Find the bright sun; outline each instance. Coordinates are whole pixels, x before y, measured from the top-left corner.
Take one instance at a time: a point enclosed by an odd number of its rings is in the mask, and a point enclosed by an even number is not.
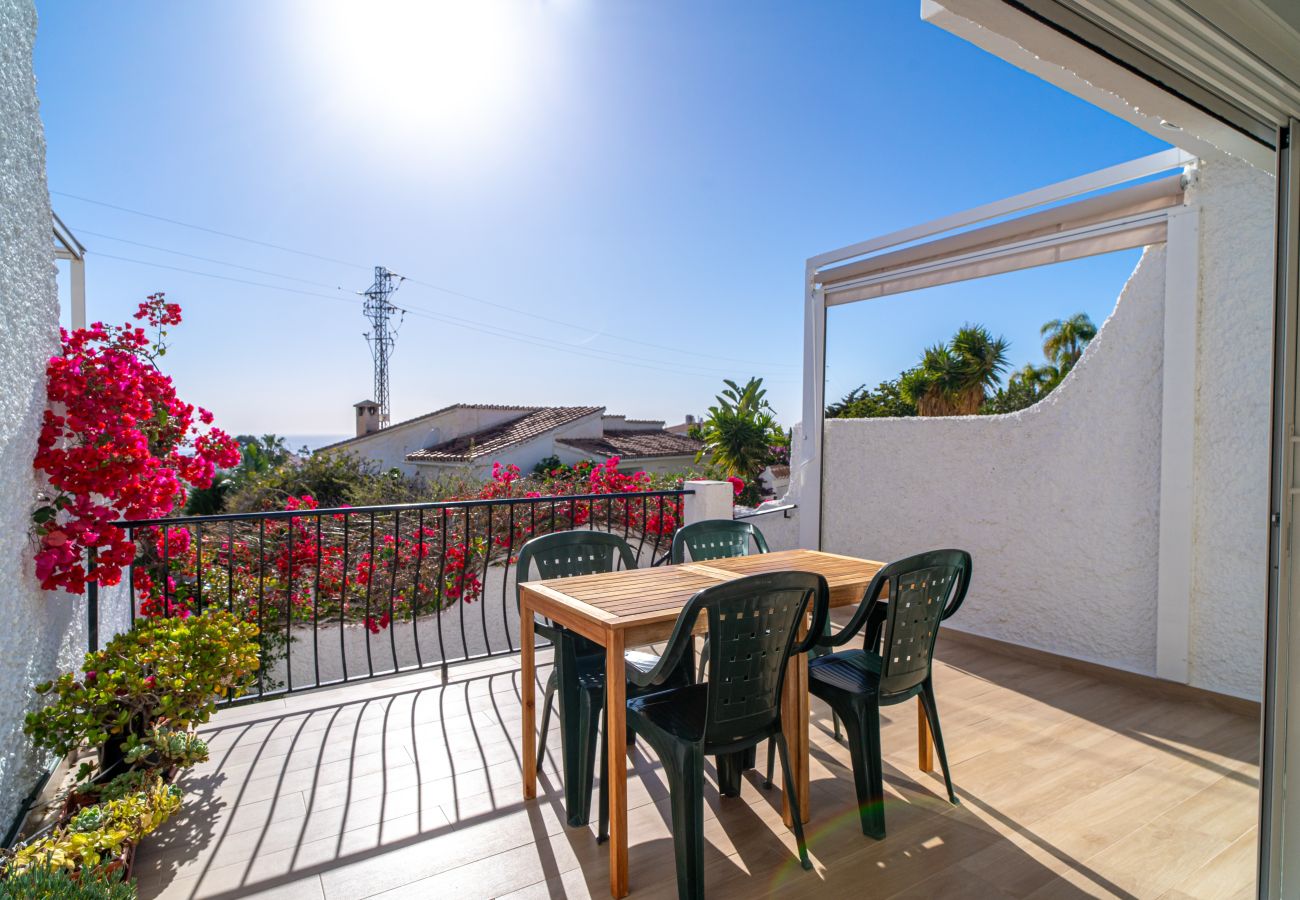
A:
[[[496,0],[371,0],[367,2],[328,1],[304,4],[297,25],[305,32],[301,46],[309,56],[316,83],[329,92],[331,104],[351,122],[367,121],[381,133],[436,142],[474,143],[492,133],[522,103],[531,51],[523,31],[530,12],[527,4]]]

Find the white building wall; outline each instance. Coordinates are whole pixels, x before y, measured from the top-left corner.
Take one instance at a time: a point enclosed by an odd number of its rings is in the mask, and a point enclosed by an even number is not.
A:
[[[960,546],[974,554],[975,576],[967,602],[951,627],[1145,674],[1155,674],[1165,249],[1147,249],[1112,314],[1071,375],[1042,404],[1009,416],[932,419],[827,420],[825,438],[822,539],[825,549],[888,560],[940,546]],[[1259,697],[1262,664],[1268,447],[1269,359],[1271,178],[1241,163],[1206,164],[1188,199],[1202,207],[1194,463],[1194,528],[1190,683],[1243,697]]]
[[[1268,523],[1269,430],[1271,415],[1272,279],[1274,178],[1243,163],[1215,161],[1201,164],[1201,178],[1191,194],[1201,205],[1201,257],[1198,320],[1196,409],[1194,450],[1193,561],[1190,655],[1191,683],[1217,691],[1258,698],[1262,689]]]
[[[992,417],[827,420],[825,434],[822,540],[824,549],[886,561],[941,547],[959,547],[973,553],[975,576],[962,612],[946,626],[1148,674],[1155,672],[1155,604],[1164,273],[1164,248],[1147,250],[1112,314],[1066,381],[1040,404],[1012,415]]]
[[[0,614],[6,626],[0,630],[0,827],[7,827],[38,774],[38,762],[21,730],[24,714],[35,706],[32,685],[76,665],[85,649],[85,602],[68,594],[42,592],[36,583],[28,532],[37,482],[32,465],[45,398],[44,362],[58,349],[58,312],[43,129],[40,119],[31,59],[37,19],[31,0],[0,0],[0,320],[5,324],[0,349]]]

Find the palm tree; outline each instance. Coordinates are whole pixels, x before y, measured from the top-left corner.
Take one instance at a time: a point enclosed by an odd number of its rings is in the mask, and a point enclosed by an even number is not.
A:
[[[903,375],[900,384],[902,394],[916,406],[919,416],[950,416],[975,414],[986,398],[988,392],[997,389],[1002,374],[1007,368],[1006,358],[1009,345],[1005,338],[994,339],[984,326],[966,325],[956,333],[948,344],[940,344],[927,348],[919,365]]]
[[[726,388],[716,397],[717,405],[710,407],[702,429],[703,448],[699,458],[707,456],[728,475],[740,477],[748,483],[754,480],[766,464],[772,444],[779,434],[772,409],[766,400],[761,378],[753,377],[743,387],[730,380],[725,380]]]
[[[1040,333],[1044,337],[1043,348],[1044,355],[1056,364],[1062,374],[1069,371],[1078,360],[1086,346],[1097,334],[1097,328],[1088,315],[1080,312],[1064,320],[1055,319],[1044,324]]]
[[[962,379],[959,394],[959,415],[972,415],[976,413],[990,391],[995,391],[999,386],[1001,375],[1006,371],[1009,342],[1003,337],[994,338],[984,326],[967,324],[954,335],[951,345],[954,355],[960,360],[959,369]]]
[[[1023,384],[1035,390],[1059,380],[1059,373],[1055,366],[1050,365],[1038,366],[1032,363],[1026,363],[1022,368],[1012,373],[1007,380],[1011,384]]]
[[[961,371],[961,362],[947,344],[937,344],[926,349],[919,365],[903,374],[900,380],[900,388],[903,396],[915,405],[918,415],[931,417],[957,415],[957,399],[963,387],[963,377]]]

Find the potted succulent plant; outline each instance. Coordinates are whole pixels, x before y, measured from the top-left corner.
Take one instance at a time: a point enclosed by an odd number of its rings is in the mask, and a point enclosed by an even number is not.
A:
[[[47,706],[27,715],[25,729],[37,745],[63,756],[86,745],[99,749],[98,778],[111,777],[127,764],[126,753],[140,746],[152,729],[164,722],[171,731],[182,731],[207,721],[221,699],[243,693],[251,684],[259,664],[256,627],[226,612],[214,609],[197,616],[143,619],[134,629],[114,637],[102,650],[85,655],[83,674],[68,673],[36,687],[37,692],[54,698]]]
[[[213,610],[199,616],[142,619],[131,631],[116,636],[100,651],[86,655],[82,674],[69,673],[35,688],[51,702],[28,716],[24,728],[37,745],[63,755],[85,747],[98,750],[98,762],[83,764],[51,830],[15,850],[0,866],[0,898],[15,879],[58,879],[60,871],[74,880],[117,872],[128,878],[138,842],[180,808],[181,790],[172,783],[177,771],[207,760],[208,745],[189,729],[208,721],[221,699],[240,695],[252,685],[259,663],[256,627],[225,611]]]

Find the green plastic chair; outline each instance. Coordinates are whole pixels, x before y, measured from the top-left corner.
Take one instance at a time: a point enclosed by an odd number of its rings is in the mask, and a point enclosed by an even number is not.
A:
[[[971,579],[971,556],[963,550],[938,550],[910,557],[887,565],[874,576],[854,617],[840,632],[821,641],[826,648],[842,645],[867,626],[866,649],[833,653],[809,662],[809,690],[838,712],[847,727],[862,830],[867,835],[881,840],[885,835],[885,821],[879,707],[900,703],[919,695],[933,735],[950,802],[959,803],[953,788],[940,726],[931,675],[933,651],[940,622],[955,613],[963,601]],[[880,611],[878,602],[888,584],[888,607]],[[878,653],[883,629],[884,654]]]
[[[670,557],[673,564],[685,563],[688,550],[692,561],[702,561],[750,555],[751,539],[759,554],[769,552],[768,544],[760,530],[748,522],[725,519],[697,521],[680,529],[674,534]]]
[[[828,612],[829,589],[823,576],[804,572],[763,573],[717,585],[698,592],[682,610],[659,664],[648,672],[631,673],[632,682],[642,689],[655,691],[627,701],[629,726],[655,749],[669,781],[679,897],[700,898],[704,896],[703,764],[705,755],[734,758],[768,739],[779,748],[790,805],[800,809],[781,721],[781,692],[789,658],[810,649],[819,637]],[[693,629],[700,614],[708,616],[709,681],[670,689],[667,683],[693,644]],[[803,868],[812,869],[799,815],[793,818],[799,855]],[[813,606],[813,628],[803,641],[798,641],[798,630],[811,602]]]
[[[602,646],[543,618],[534,623],[535,633],[552,641],[555,649],[555,665],[546,683],[537,755],[538,768],[542,766],[553,705],[558,697],[562,747],[562,768],[567,822],[574,827],[589,823],[596,749],[600,742],[598,731],[605,702],[605,652]],[[550,533],[530,540],[518,552],[516,584],[528,581],[534,568],[541,579],[548,579],[609,572],[637,568],[635,555],[623,538],[607,532],[578,530]],[[661,660],[654,654],[630,649],[625,655],[628,671],[650,671]],[[687,658],[673,671],[674,684],[694,683],[694,658]]]
[[[676,564],[686,563],[688,551],[691,561],[702,561],[751,555],[751,543],[758,553],[769,553],[769,547],[761,531],[749,522],[720,519],[696,522],[679,529],[674,536],[671,551],[671,563]],[[768,748],[765,787],[771,789],[776,745],[770,743]],[[740,771],[728,772],[726,776],[728,781],[727,788],[738,790]],[[841,741],[841,727],[838,715],[832,712],[834,740]],[[809,652],[810,659],[830,653],[829,649],[818,646]],[[700,658],[700,668],[704,669],[707,659],[707,644]],[[824,634],[829,636],[831,625],[828,617]],[[752,768],[754,760],[746,760],[747,767]]]

